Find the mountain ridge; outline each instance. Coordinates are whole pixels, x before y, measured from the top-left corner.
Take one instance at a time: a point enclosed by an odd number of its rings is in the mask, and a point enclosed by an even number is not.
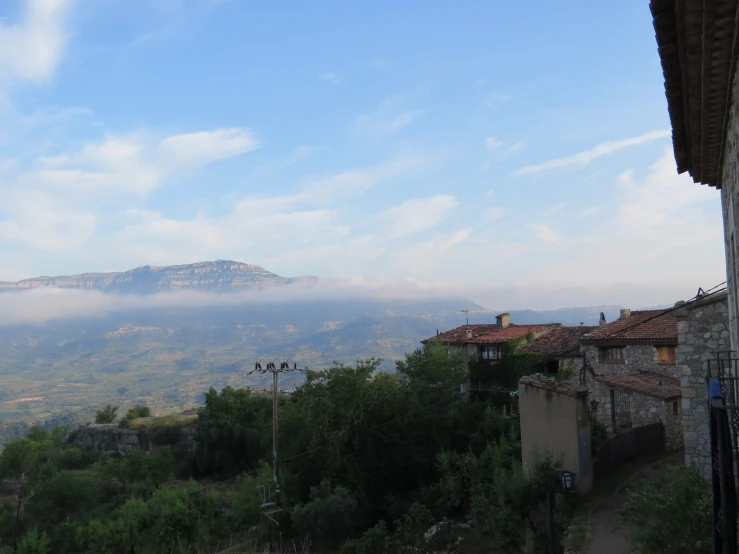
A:
[[[26,290],[42,287],[50,287],[86,290],[99,290],[105,292],[120,292],[144,294],[176,289],[217,290],[232,290],[236,288],[318,281],[316,277],[287,278],[268,271],[258,265],[228,260],[217,260],[166,266],[155,266],[147,265],[120,272],[93,272],[64,276],[40,276],[13,282],[9,281],[0,281],[0,291]]]

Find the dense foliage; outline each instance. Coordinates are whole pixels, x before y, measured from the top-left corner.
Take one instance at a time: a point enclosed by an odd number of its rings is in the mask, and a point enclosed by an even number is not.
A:
[[[504,417],[489,399],[471,399],[459,389],[470,377],[462,354],[431,346],[407,355],[397,366],[398,376],[378,371],[379,359],[359,360],[354,368],[338,365],[328,371],[308,372],[305,383],[290,397],[280,399],[280,473],[282,512],[273,515],[280,521],[280,536],[309,541],[314,549],[353,554],[373,553],[432,552],[454,540],[453,521],[475,518],[488,539],[502,553],[520,551],[526,526],[543,533],[543,501],[557,485],[558,460],[539,459],[531,471],[522,472],[517,421]],[[216,552],[218,546],[237,541],[256,542],[274,540],[277,527],[261,514],[260,503],[274,499],[272,459],[272,400],[229,387],[220,392],[210,389],[198,419],[198,449],[192,454],[164,445],[151,452],[135,449],[124,457],[98,458],[97,450],[84,451],[64,442],[67,427],[58,427],[49,432],[34,427],[26,438],[10,442],[0,456],[0,475],[19,492],[0,506],[0,546],[13,548],[7,552],[52,554],[121,552],[134,554]],[[123,417],[129,422],[143,416],[145,410],[137,406]],[[100,419],[115,419],[116,409],[106,406]]]
[[[669,470],[665,478],[646,482],[634,485],[629,499],[620,512],[624,522],[635,528],[630,538],[634,551],[645,554],[708,554],[713,552],[713,516],[711,484],[704,479],[693,467],[676,467]]]

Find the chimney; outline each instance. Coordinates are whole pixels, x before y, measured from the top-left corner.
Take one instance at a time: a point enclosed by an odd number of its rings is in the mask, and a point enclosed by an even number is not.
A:
[[[471,340],[472,338],[472,330],[468,328],[467,330],[466,328],[465,335],[467,340]]]
[[[631,310],[627,308],[625,309],[621,309],[620,312],[620,318],[625,319],[629,318],[631,314]]]
[[[503,313],[496,316],[496,321],[498,329],[504,329],[510,326],[510,320],[511,318],[509,313]]]
[[[436,335],[438,338],[439,334],[440,334],[438,329],[436,329]]]
[[[599,322],[599,326],[605,325],[606,323],[606,318],[604,312],[600,312]]]

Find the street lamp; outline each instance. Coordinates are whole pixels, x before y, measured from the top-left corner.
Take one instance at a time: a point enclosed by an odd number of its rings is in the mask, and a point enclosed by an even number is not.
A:
[[[597,400],[593,399],[590,403],[591,411],[593,412],[597,412],[599,402]]]
[[[569,493],[574,491],[575,478],[575,474],[569,471],[565,470],[561,472],[561,480],[562,488],[565,493]]]

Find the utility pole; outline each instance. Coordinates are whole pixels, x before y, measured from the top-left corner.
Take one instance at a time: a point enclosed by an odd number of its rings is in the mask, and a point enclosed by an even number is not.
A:
[[[267,501],[267,497],[263,498],[263,508],[267,508],[272,511],[264,512],[268,515],[272,513],[280,511],[281,492],[279,480],[279,390],[279,374],[284,371],[305,371],[301,369],[298,369],[295,363],[291,369],[289,361],[282,360],[279,369],[274,361],[267,362],[263,370],[261,361],[255,362],[254,369],[247,374],[250,375],[255,372],[263,374],[271,371],[273,378],[273,389],[272,393],[273,407],[273,479],[275,487],[275,499],[274,503]]]
[[[273,471],[275,486],[276,497],[275,498],[275,507],[279,509],[280,505],[279,465],[278,450],[278,394],[279,372],[276,368],[276,366],[273,362],[272,366],[273,380]]]
[[[463,313],[465,313],[466,321],[466,325],[469,326],[468,315],[468,310],[466,309],[462,309],[464,310],[459,310]]]

